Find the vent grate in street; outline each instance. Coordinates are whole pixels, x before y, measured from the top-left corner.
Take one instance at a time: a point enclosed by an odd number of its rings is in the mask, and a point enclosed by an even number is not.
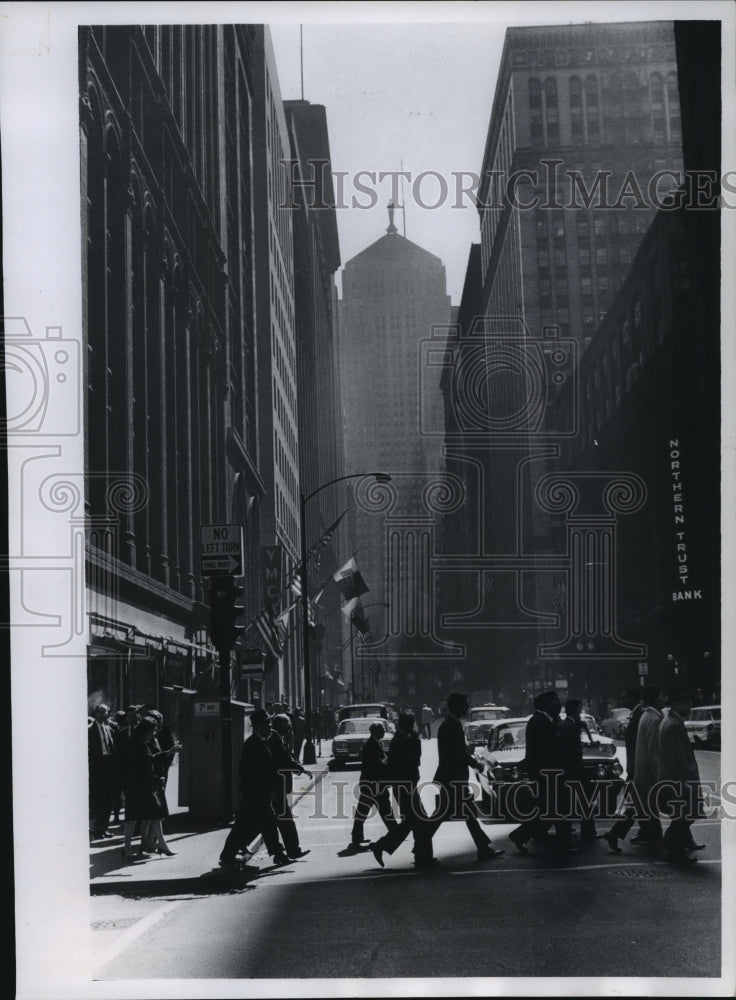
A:
[[[139,918],[122,918],[118,919],[98,920],[90,922],[92,930],[123,929],[131,926],[137,922]]]
[[[668,878],[672,877],[674,873],[668,870],[645,868],[623,868],[610,871],[609,874],[614,876],[636,878],[655,879]]]

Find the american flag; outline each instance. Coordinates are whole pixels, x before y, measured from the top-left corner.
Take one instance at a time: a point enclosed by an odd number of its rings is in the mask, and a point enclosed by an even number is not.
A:
[[[283,654],[283,639],[285,635],[285,629],[283,625],[279,626],[271,614],[267,609],[262,609],[256,616],[254,622],[257,629],[268,651],[278,660]]]

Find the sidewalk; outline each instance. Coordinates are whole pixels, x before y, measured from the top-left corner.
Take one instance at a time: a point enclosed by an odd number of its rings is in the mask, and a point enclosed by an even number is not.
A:
[[[186,808],[169,803],[170,815],[164,822],[164,831],[169,848],[177,853],[173,858],[156,854],[138,859],[124,859],[121,855],[123,843],[123,826],[112,827],[115,838],[93,842],[90,846],[90,891],[92,896],[117,895],[139,898],[165,895],[179,897],[190,895],[211,894],[221,884],[221,891],[232,891],[232,879],[225,878],[217,862],[230,826],[213,821],[192,819]],[[314,777],[295,776],[292,806],[321,781],[326,773],[328,757],[324,756],[308,768]],[[258,873],[258,868],[244,866],[239,881],[247,881]],[[260,838],[250,846],[254,851],[259,849],[262,843]],[[139,844],[139,838],[134,838],[134,850]],[[167,787],[177,788],[175,781]]]

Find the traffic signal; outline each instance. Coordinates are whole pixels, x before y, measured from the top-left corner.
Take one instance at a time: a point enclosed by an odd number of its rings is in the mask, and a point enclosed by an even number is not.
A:
[[[236,640],[245,632],[245,627],[236,625],[236,620],[243,615],[244,609],[236,603],[244,593],[244,587],[236,586],[233,578],[229,576],[223,576],[212,579],[210,587],[210,638],[212,643],[218,651],[232,649]]]

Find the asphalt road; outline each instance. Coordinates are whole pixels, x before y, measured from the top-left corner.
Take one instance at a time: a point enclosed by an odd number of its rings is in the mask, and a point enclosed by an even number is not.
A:
[[[300,861],[275,870],[267,854],[257,854],[240,875],[224,876],[217,891],[192,898],[175,892],[139,901],[109,899],[93,901],[110,911],[140,914],[137,930],[96,972],[96,978],[255,979],[493,977],[717,977],[720,973],[720,825],[716,819],[698,822],[695,837],[708,845],[693,868],[677,868],[645,849],[624,844],[624,855],[612,855],[603,841],[561,861],[539,847],[529,856],[519,856],[507,838],[511,826],[494,823],[485,827],[495,846],[507,849],[501,860],[477,862],[473,843],[463,822],[445,822],[436,835],[433,847],[442,867],[428,874],[414,871],[410,838],[379,868],[370,852],[345,857],[351,826],[357,768],[326,775],[295,809],[302,845],[312,852]],[[702,780],[718,780],[719,754],[698,752]],[[424,742],[422,777],[430,780],[436,764],[436,740]],[[379,837],[385,827],[375,815],[366,822],[366,837]]]

